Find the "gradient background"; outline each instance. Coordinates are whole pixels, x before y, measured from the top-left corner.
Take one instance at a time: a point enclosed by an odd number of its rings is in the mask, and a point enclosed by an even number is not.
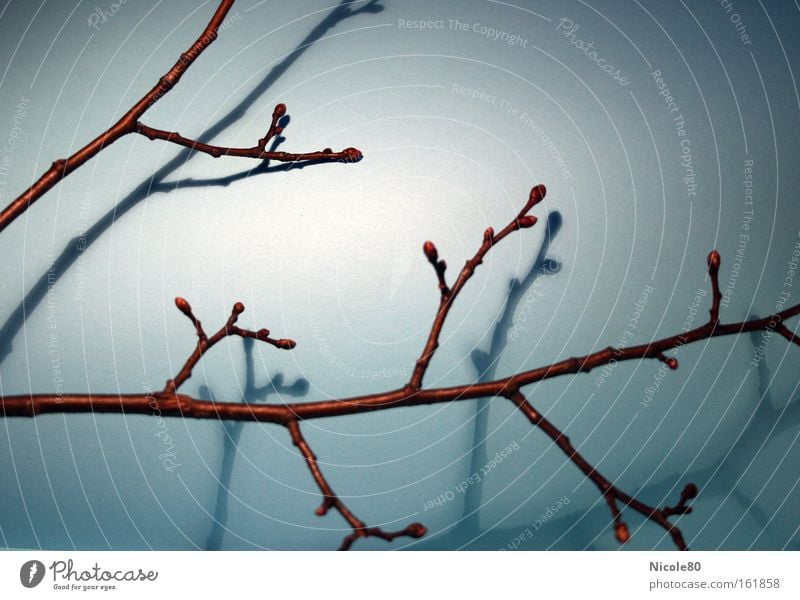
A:
[[[291,118],[281,150],[359,147],[366,156],[358,165],[332,164],[285,170],[265,169],[247,159],[212,158],[132,135],[116,143],[51,191],[0,236],[3,295],[0,322],[0,394],[160,390],[195,345],[192,325],[173,307],[174,296],[186,297],[210,331],[223,323],[237,299],[247,306],[240,324],[299,340],[292,353],[227,339],[205,357],[183,391],[226,401],[305,401],[382,391],[403,385],[424,342],[439,298],[434,276],[420,249],[423,240],[434,239],[451,272],[476,250],[486,226],[503,227],[523,205],[532,184],[549,186],[539,226],[513,237],[491,252],[452,311],[425,384],[440,387],[508,374],[623,342],[633,344],[680,332],[698,290],[708,290],[705,257],[713,247],[722,253],[721,286],[731,297],[722,312],[724,322],[772,313],[785,290],[798,302],[800,279],[784,286],[800,227],[796,202],[800,100],[794,74],[800,55],[800,6],[795,2],[599,2],[399,1],[237,1],[217,40],[143,121],[222,145],[250,146],[263,135],[276,102],[286,102]],[[158,456],[167,450],[154,418],[113,415],[0,419],[0,545],[58,549],[335,548],[347,529],[340,516],[316,517],[319,494],[284,428],[266,425],[167,420],[178,468],[167,471]],[[690,547],[700,549],[800,549],[798,351],[777,335],[763,341],[764,361],[752,367],[759,335],[696,343],[677,352],[680,370],[662,375],[660,362],[637,362],[528,387],[528,396],[608,478],[651,505],[671,504],[689,480],[702,488],[693,513],[679,521]],[[558,449],[502,400],[426,407],[309,422],[303,428],[334,488],[367,523],[397,529],[419,519],[431,530],[422,540],[358,541],[356,548],[617,549],[605,501]],[[216,3],[129,1],[105,21],[91,16],[112,2],[9,1],[0,8],[0,142],[0,198],[4,206],[51,164],[106,129],[162,75],[205,27]],[[651,73],[660,70],[683,116],[697,187],[689,196],[675,123]],[[633,549],[672,549],[663,530],[628,512]],[[557,29],[563,17],[579,26],[573,38],[589,43],[630,82],[620,86]],[[475,485],[460,485],[507,447],[512,451]],[[482,25],[520,37],[516,46],[480,34]],[[442,29],[415,31],[405,21],[442,20]],[[752,198],[745,195],[745,165],[752,159]],[[707,316],[708,294],[697,309],[697,325]]]

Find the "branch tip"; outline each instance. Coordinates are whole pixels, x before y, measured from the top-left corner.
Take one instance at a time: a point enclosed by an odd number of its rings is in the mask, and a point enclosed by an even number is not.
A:
[[[535,206],[543,200],[546,194],[546,187],[540,183],[532,188],[529,194],[529,198],[522,210],[519,212],[518,217],[521,217],[525,215]]]
[[[667,357],[662,353],[658,353],[656,356],[658,360],[664,363],[669,369],[674,370],[678,368],[679,364],[677,360],[673,357]]]
[[[186,316],[192,318],[193,316],[192,310],[190,305],[188,301],[181,297],[175,297],[175,303],[176,307]]]
[[[546,194],[546,187],[542,184],[538,184],[531,189],[529,196],[529,202],[531,205],[531,207],[537,204],[543,200]]]
[[[423,245],[423,251],[430,263],[435,266],[438,259],[438,252],[434,244],[430,241],[426,241]]]
[[[707,257],[707,261],[709,273],[713,276],[717,276],[721,262],[720,255],[717,250],[712,250]]]
[[[289,339],[277,339],[276,345],[279,349],[290,350],[295,348],[297,344],[295,340]]]
[[[618,521],[615,526],[615,537],[619,543],[624,544],[629,541],[630,537],[630,533],[629,529],[627,525],[624,521]]]
[[[360,162],[363,158],[363,153],[356,148],[348,147],[342,151],[343,158],[343,162],[351,163]]]

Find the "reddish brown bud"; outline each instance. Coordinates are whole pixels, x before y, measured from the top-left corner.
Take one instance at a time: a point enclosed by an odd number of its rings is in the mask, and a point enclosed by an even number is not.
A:
[[[438,259],[438,252],[434,244],[430,241],[426,241],[423,245],[423,249],[424,253],[429,261],[434,265]]]
[[[615,536],[618,541],[623,544],[630,540],[630,533],[628,527],[625,523],[620,521],[616,524],[615,529]]]
[[[358,162],[363,159],[363,155],[360,150],[351,147],[343,150],[342,153],[346,162]]]
[[[712,250],[709,254],[707,260],[709,271],[710,273],[715,274],[718,272],[720,265],[721,260],[719,254],[716,250]]]
[[[687,499],[691,499],[696,497],[699,492],[698,486],[692,483],[688,483],[684,488],[683,493]]]
[[[187,300],[181,297],[175,297],[175,303],[176,307],[185,315],[190,316],[192,311],[191,307]]]
[[[678,361],[674,357],[670,357],[665,360],[665,364],[672,370],[676,370],[678,367]]]
[[[487,243],[492,242],[494,237],[494,231],[492,227],[490,227],[485,230],[484,235],[484,242]]]
[[[232,310],[232,314],[237,315],[241,314],[245,309],[245,307],[242,302],[238,302],[236,303],[235,303]]]
[[[528,228],[532,227],[536,224],[538,219],[532,215],[526,215],[518,218],[519,228]]]
[[[424,536],[427,532],[427,528],[422,524],[418,522],[416,522],[409,525],[406,529],[408,535],[415,538],[419,538]]]
[[[277,342],[277,347],[286,350],[290,350],[296,347],[296,341],[289,339],[278,339]]]
[[[284,103],[280,103],[275,106],[275,108],[273,114],[273,118],[277,119],[283,117],[286,113],[287,108],[285,104]]]
[[[256,335],[257,335],[258,339],[263,340],[264,340],[269,337],[271,331],[265,328],[263,328],[258,331]]]
[[[540,202],[545,197],[546,193],[546,186],[540,184],[533,187],[530,192],[529,199],[529,205],[530,207],[534,206]]]

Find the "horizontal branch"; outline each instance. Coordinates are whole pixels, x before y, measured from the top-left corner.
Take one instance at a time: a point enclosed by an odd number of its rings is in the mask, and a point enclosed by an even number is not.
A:
[[[198,339],[197,345],[176,377],[168,381],[163,391],[151,394],[105,395],[41,395],[5,396],[0,402],[3,417],[32,416],[44,413],[121,413],[274,423],[286,426],[324,497],[318,512],[322,516],[331,508],[336,509],[353,529],[339,548],[347,550],[358,537],[377,537],[390,541],[400,536],[421,537],[427,532],[423,524],[413,523],[401,531],[390,532],[368,526],[357,518],[333,491],[319,468],[316,457],[301,434],[299,421],[398,408],[490,397],[509,398],[530,423],[544,432],[601,492],[612,514],[616,537],[621,544],[628,541],[631,533],[622,517],[622,509],[631,508],[667,531],[678,549],[688,549],[681,532],[668,518],[692,512],[688,502],[698,494],[697,485],[686,484],[677,504],[659,509],[628,495],[599,473],[573,446],[563,432],[533,408],[520,390],[523,386],[550,378],[589,371],[601,365],[628,360],[654,358],[677,370],[677,359],[665,356],[667,351],[705,339],[761,330],[780,334],[790,342],[800,346],[800,340],[785,324],[785,320],[800,314],[800,304],[768,317],[729,324],[719,323],[719,254],[713,250],[708,257],[708,270],[713,290],[709,321],[696,329],[645,344],[623,348],[608,348],[580,357],[575,357],[497,380],[436,389],[422,389],[422,378],[434,352],[450,305],[491,246],[514,230],[535,225],[535,218],[526,214],[539,194],[534,187],[529,204],[498,236],[488,229],[478,253],[465,264],[452,289],[448,287],[444,277],[445,267],[432,243],[426,241],[424,252],[436,271],[441,295],[440,305],[426,345],[409,384],[398,390],[343,399],[304,403],[254,405],[200,400],[178,393],[178,389],[191,375],[192,369],[208,350],[223,338],[234,335],[261,340],[281,349],[295,348],[294,340],[269,338],[269,330],[252,331],[240,328],[235,323],[245,307],[240,303],[235,304],[225,325],[209,338],[186,300],[177,297],[176,306],[194,325]]]
[[[136,132],[152,140],[161,140],[207,154],[215,158],[225,156],[284,162],[322,161],[329,162],[359,162],[363,157],[362,153],[355,148],[347,148],[339,152],[335,152],[329,148],[319,151],[300,153],[291,153],[279,151],[271,151],[266,149],[267,143],[275,137],[281,134],[284,129],[278,125],[278,120],[285,114],[286,108],[284,104],[278,104],[273,112],[272,123],[266,135],[258,141],[257,145],[249,148],[237,148],[220,146],[208,144],[184,137],[178,133],[152,128],[140,122],[136,122]]]
[[[778,331],[785,321],[800,314],[800,303],[771,316],[728,324],[708,323],[693,330],[640,345],[623,348],[607,348],[584,356],[574,357],[491,381],[449,387],[413,390],[406,387],[387,392],[340,399],[301,403],[245,405],[239,403],[202,401],[186,395],[165,393],[145,394],[67,394],[63,395],[43,394],[9,395],[2,398],[0,405],[2,415],[28,417],[44,413],[89,413],[93,412],[139,414],[153,414],[155,407],[165,416],[180,416],[201,419],[266,422],[285,425],[292,420],[306,420],[356,414],[398,408],[500,396],[504,397],[528,384],[565,375],[588,372],[613,360],[617,362],[650,358],[657,359],[667,351],[703,340],[755,331]]]

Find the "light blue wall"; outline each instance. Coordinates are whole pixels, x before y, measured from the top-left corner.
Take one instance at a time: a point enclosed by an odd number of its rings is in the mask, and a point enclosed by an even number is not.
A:
[[[172,305],[175,295],[187,297],[208,329],[224,322],[235,300],[247,305],[241,324],[298,340],[292,353],[255,345],[248,383],[245,349],[238,338],[224,342],[204,359],[184,390],[226,401],[264,401],[257,388],[282,374],[282,384],[266,400],[319,400],[386,390],[403,385],[425,339],[438,299],[434,276],[420,249],[424,239],[434,240],[451,273],[476,251],[486,226],[504,226],[524,203],[532,184],[549,186],[540,224],[493,249],[453,309],[425,384],[450,385],[476,380],[473,350],[489,351],[512,277],[525,278],[544,244],[544,216],[557,211],[562,221],[544,254],[561,268],[533,280],[506,321],[516,333],[496,335],[494,375],[499,376],[619,343],[633,344],[680,332],[698,290],[708,290],[704,258],[713,247],[722,253],[721,285],[732,294],[721,315],[726,322],[773,312],[783,290],[797,303],[799,280],[783,285],[800,230],[796,201],[800,102],[797,86],[799,8],[785,1],[721,3],[387,0],[371,4],[326,1],[266,2],[240,0],[218,39],[145,119],[148,124],[226,145],[250,146],[263,135],[277,101],[290,107],[284,150],[360,147],[366,158],[357,165],[330,164],[198,185],[256,167],[252,160],[185,154],[172,145],[133,137],[120,140],[55,188],[1,235],[0,393],[127,392],[161,388],[195,345],[191,325]],[[656,362],[634,363],[529,387],[529,397],[605,475],[650,504],[671,504],[688,480],[703,490],[681,527],[693,549],[799,548],[797,349],[773,335],[760,368],[751,366],[758,337],[696,343],[677,352],[681,368],[664,376]],[[357,548],[508,548],[525,531],[541,525],[521,548],[616,549],[605,502],[560,451],[502,401],[480,404],[488,436],[484,459],[473,459],[476,402],[309,422],[304,429],[335,489],[367,523],[398,529],[417,519],[431,529],[426,539],[359,542]],[[204,548],[213,526],[225,438],[236,430],[212,422],[166,421],[179,468],[162,468],[163,430],[147,416],[50,416],[0,421],[0,546],[57,548]],[[112,123],[164,73],[204,26],[216,3],[129,1],[104,23],[91,15],[112,2],[10,2],[0,15],[0,139],[4,143],[0,199],[4,206],[54,160],[74,151]],[[338,515],[317,518],[318,492],[283,428],[248,424],[237,433],[222,548],[333,548],[344,534]],[[465,495],[456,486],[510,445],[511,455],[485,474],[474,518],[463,520]],[[631,549],[671,548],[663,531],[630,514]],[[628,82],[613,79],[570,41],[587,43]],[[652,73],[658,69],[678,108],[672,115]],[[681,142],[689,150],[696,181],[686,184]],[[746,160],[752,160],[752,197],[745,195]],[[439,29],[411,30],[407,22],[428,20]],[[424,505],[440,496],[454,498],[427,511]],[[697,325],[707,314],[708,294],[699,306]],[[686,118],[682,139],[673,118]]]

